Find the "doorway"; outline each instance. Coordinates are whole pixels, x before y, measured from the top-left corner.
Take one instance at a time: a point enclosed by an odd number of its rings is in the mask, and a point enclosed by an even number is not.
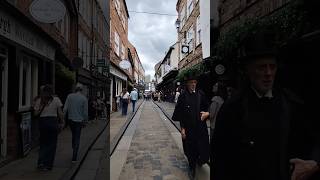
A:
[[[7,94],[7,88],[6,90],[7,84],[7,69],[8,49],[0,43],[0,151],[0,160],[6,156],[6,141],[7,131],[6,127],[7,121],[6,122],[7,116],[7,98],[6,100]]]

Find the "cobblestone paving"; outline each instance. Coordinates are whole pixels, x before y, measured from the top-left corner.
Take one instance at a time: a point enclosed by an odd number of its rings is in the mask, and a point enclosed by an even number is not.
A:
[[[142,113],[135,132],[128,155],[126,163],[123,168],[119,180],[125,180],[129,179],[136,180],[189,180],[188,171],[188,166],[187,161],[184,156],[179,150],[168,130],[156,111],[152,108],[154,106],[151,102],[147,102],[143,108]]]

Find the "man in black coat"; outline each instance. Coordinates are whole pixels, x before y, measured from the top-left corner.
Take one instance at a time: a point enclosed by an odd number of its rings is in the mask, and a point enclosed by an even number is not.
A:
[[[252,38],[253,41],[247,40],[248,44],[244,44],[242,50],[245,52],[241,59],[243,63],[244,70],[249,82],[242,91],[233,97],[222,106],[218,114],[213,139],[213,165],[211,178],[216,180],[304,180],[319,179],[319,150],[317,150],[319,144],[318,127],[313,125],[312,119],[306,118],[303,114],[303,102],[289,91],[274,87],[274,81],[277,70],[277,62],[275,56],[276,51],[263,44],[257,45],[259,38]]]
[[[175,121],[180,121],[182,141],[183,141],[183,148],[186,155],[188,159],[190,170],[193,177],[195,174],[195,169],[197,164],[201,166],[209,161],[209,139],[206,121],[209,117],[208,108],[209,105],[207,99],[202,91],[196,89],[197,81],[196,77],[191,75],[187,77],[187,87],[185,91],[179,96],[178,101],[175,108],[172,119]]]

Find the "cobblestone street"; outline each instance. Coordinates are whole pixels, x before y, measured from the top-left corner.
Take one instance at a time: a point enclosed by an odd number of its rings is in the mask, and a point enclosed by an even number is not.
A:
[[[123,180],[129,179],[138,180],[142,179],[149,180],[186,180],[190,179],[188,171],[189,171],[187,160],[183,153],[181,141],[179,132],[163,114],[157,106],[151,101],[146,101],[141,106],[129,127],[124,135],[111,159],[111,179],[114,180],[118,179]],[[205,178],[197,178],[200,179],[207,179]]]

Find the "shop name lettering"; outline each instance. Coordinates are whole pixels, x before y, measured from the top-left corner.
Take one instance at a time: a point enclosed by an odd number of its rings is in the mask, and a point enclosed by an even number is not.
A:
[[[34,47],[38,50],[43,51],[44,45],[40,40],[40,39],[35,38],[35,36],[34,36],[27,31],[21,28],[20,29],[17,25],[15,32],[16,38],[17,38],[22,41],[28,44],[29,46]]]
[[[11,31],[11,25],[10,20],[3,17],[0,17],[0,30],[1,30],[6,33],[9,33],[10,35]]]

